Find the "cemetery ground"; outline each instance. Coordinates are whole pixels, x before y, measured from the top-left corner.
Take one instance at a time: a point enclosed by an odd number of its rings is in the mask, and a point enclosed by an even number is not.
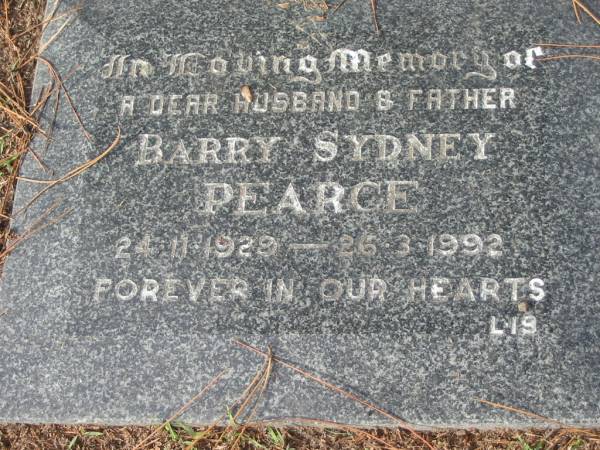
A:
[[[312,449],[356,449],[379,448],[414,449],[428,448],[449,449],[453,448],[468,449],[600,449],[600,431],[565,428],[553,420],[537,417],[553,428],[540,430],[498,430],[492,431],[456,430],[429,432],[418,432],[405,426],[386,429],[360,429],[330,422],[306,420],[292,420],[285,423],[263,423],[254,421],[254,406],[267,388],[271,370],[296,370],[295,366],[286,366],[271,353],[265,355],[265,363],[256,374],[248,374],[249,386],[235,405],[223,405],[224,419],[219,426],[193,428],[179,421],[179,415],[193,403],[193,399],[166,422],[154,427],[127,426],[123,427],[105,427],[94,425],[59,425],[0,424],[0,449],[177,449],[181,448]],[[9,224],[12,197],[21,159],[27,152],[33,133],[44,131],[37,129],[36,113],[43,104],[29,99],[35,65],[38,61],[39,41],[45,0],[0,0],[0,263],[25,236],[11,236]],[[322,384],[324,389],[329,389],[332,396],[341,395],[381,413],[376,406],[322,380],[315,374],[303,372],[308,380]],[[506,405],[488,404],[490,408],[511,409]],[[511,410],[515,414],[533,415],[533,412]],[[198,386],[200,393],[213,386]],[[368,0],[376,10],[376,2]],[[579,4],[578,0],[573,0],[575,8]],[[294,2],[285,2],[281,8]]]

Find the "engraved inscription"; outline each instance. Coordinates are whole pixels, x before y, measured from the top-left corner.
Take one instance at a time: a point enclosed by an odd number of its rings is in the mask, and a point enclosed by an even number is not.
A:
[[[312,305],[329,304],[349,305],[422,304],[447,307],[511,305],[514,314],[488,316],[482,332],[494,339],[535,335],[540,326],[530,307],[546,299],[548,286],[543,274],[489,272],[476,275],[449,276],[443,268],[497,264],[516,251],[512,236],[474,224],[451,228],[443,224],[417,233],[410,225],[418,223],[421,213],[432,213],[426,194],[433,180],[420,174],[419,169],[458,173],[467,165],[472,172],[503,160],[507,140],[496,124],[498,116],[509,119],[525,107],[523,87],[513,84],[515,72],[537,70],[536,59],[544,54],[540,47],[491,51],[478,48],[434,50],[430,52],[339,47],[322,54],[270,54],[260,51],[178,49],[158,52],[149,58],[124,51],[98,62],[100,80],[123,87],[122,94],[109,106],[125,125],[140,120],[161,126],[138,130],[127,138],[132,169],[142,176],[156,177],[157,170],[181,171],[195,179],[186,207],[198,223],[212,226],[198,230],[173,230],[168,239],[148,232],[112,237],[110,253],[124,273],[99,276],[90,288],[93,302],[123,302],[133,307],[154,302],[182,302],[201,305],[223,302],[293,304],[310,300]],[[339,117],[345,119],[366,112],[380,119],[378,130],[324,122],[313,129],[268,132],[262,127],[181,130],[178,124],[195,120],[218,121],[224,115],[252,125],[266,118],[274,123],[303,116],[312,118]],[[247,276],[246,267],[260,270],[263,265],[330,261],[348,269],[361,263],[375,267],[384,257],[399,264],[383,273],[336,273],[325,275]],[[357,217],[380,221],[381,227],[357,225],[338,232],[327,230],[313,234],[282,233],[279,223],[317,224],[326,217],[354,221]],[[137,277],[127,270],[134,264],[151,262],[174,270]],[[478,114],[482,124],[473,130],[446,125],[461,114]],[[390,125],[391,112],[413,118],[427,115],[428,121],[410,128]],[[155,78],[185,80],[188,90],[145,88]],[[270,81],[247,96],[240,89],[256,76]],[[416,260],[435,269],[401,269],[403,262]],[[309,170],[300,177],[289,164],[290,155]],[[194,267],[193,276],[177,277],[177,268],[184,264]],[[215,225],[230,222],[249,224],[249,231]],[[434,79],[442,73],[457,84],[444,86]],[[273,178],[263,174],[284,172],[290,176]],[[263,222],[271,219],[273,227],[254,226]],[[177,134],[162,123],[177,125]],[[233,90],[228,87],[231,79],[239,81]],[[339,173],[357,173],[350,180]],[[330,80],[348,81],[331,86]],[[214,87],[226,79],[224,88]]]

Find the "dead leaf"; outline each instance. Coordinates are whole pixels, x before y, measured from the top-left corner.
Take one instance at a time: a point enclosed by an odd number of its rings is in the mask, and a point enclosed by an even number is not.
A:
[[[247,101],[245,102],[251,103],[253,100],[253,95],[252,88],[248,85],[244,85],[241,87],[241,91],[242,97]]]

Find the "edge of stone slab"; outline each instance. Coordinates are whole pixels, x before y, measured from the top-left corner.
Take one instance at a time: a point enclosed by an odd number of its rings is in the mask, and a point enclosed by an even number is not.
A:
[[[409,423],[410,428],[396,423],[377,421],[367,424],[336,422],[341,428],[345,426],[367,430],[376,428],[393,429],[411,429],[422,432],[436,432],[466,430],[486,431],[544,429],[550,430],[571,429],[591,430],[600,429],[600,420],[596,421],[565,423],[560,424],[538,421],[516,421],[480,424],[482,423],[463,422],[452,424],[433,425]],[[121,420],[113,421],[98,421],[90,418],[51,420],[43,420],[28,418],[6,421],[0,417],[0,425],[24,424],[29,425],[84,425],[113,427],[136,426],[144,427],[161,425],[165,421],[166,417],[160,420],[152,421],[125,421]],[[316,418],[314,423],[309,420],[303,421],[293,421],[283,420],[279,421],[275,418],[263,419],[278,427],[295,428],[299,427],[316,428],[328,428],[326,424],[320,424]],[[202,421],[182,420],[188,425],[195,427],[201,427],[213,425],[215,420]]]

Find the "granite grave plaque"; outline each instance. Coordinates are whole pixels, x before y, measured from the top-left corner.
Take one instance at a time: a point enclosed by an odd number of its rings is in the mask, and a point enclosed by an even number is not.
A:
[[[599,63],[592,58],[556,56],[594,53],[594,49],[546,46],[547,43],[600,43],[600,28],[583,11],[578,25],[570,0],[379,1],[380,35],[374,32],[369,1],[352,1],[325,19],[300,3],[251,0],[85,0],[76,15],[67,14],[81,1],[62,0],[44,36],[48,44],[36,76],[36,99],[53,80],[50,63],[69,91],[49,100],[41,118],[49,139],[39,136],[21,171],[25,179],[55,180],[117,143],[94,167],[30,200],[45,186],[23,179],[18,185],[13,226],[17,235],[30,237],[15,249],[5,264],[0,301],[0,417],[2,421],[129,424],[161,422],[223,369],[231,369],[224,381],[185,415],[187,423],[211,423],[237,398],[263,359],[232,344],[233,337],[255,344],[373,402],[419,427],[526,426],[532,420],[484,405],[478,398],[526,409],[574,425],[600,425],[600,318],[598,236],[600,217],[600,104]],[[362,425],[394,423],[283,368],[276,369],[259,413],[260,417],[314,417]]]

